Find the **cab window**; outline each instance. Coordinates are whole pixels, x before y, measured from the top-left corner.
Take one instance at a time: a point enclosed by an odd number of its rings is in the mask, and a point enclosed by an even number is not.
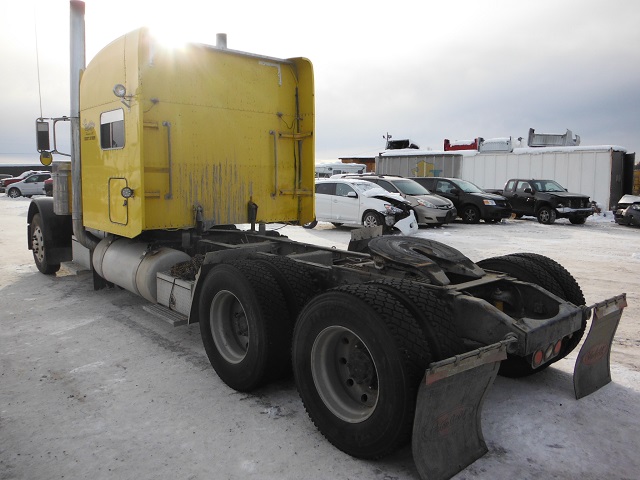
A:
[[[102,149],[114,149],[123,148],[125,143],[124,114],[122,109],[115,110],[102,113],[100,119],[100,142]]]

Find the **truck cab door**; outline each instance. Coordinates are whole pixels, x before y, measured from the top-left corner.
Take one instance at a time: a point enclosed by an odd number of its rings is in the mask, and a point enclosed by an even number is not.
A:
[[[526,181],[518,181],[513,195],[510,199],[513,210],[519,213],[527,215],[534,215],[535,203],[534,194],[530,184]]]

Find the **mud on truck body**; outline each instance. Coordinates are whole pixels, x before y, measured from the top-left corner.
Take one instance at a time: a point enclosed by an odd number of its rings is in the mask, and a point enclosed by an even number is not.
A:
[[[41,273],[52,274],[74,256],[88,255],[96,289],[115,284],[149,300],[149,311],[180,323],[198,323],[206,353],[218,376],[232,388],[245,393],[292,374],[306,410],[321,433],[338,448],[358,458],[378,459],[411,441],[416,465],[422,478],[438,479],[452,476],[488,451],[479,424],[483,400],[498,371],[517,378],[535,373],[566,356],[579,344],[591,317],[591,329],[578,356],[574,378],[576,397],[586,395],[610,381],[609,356],[612,339],[626,302],[623,294],[587,308],[581,289],[568,271],[551,259],[530,252],[496,257],[474,263],[457,250],[435,241],[357,230],[351,250],[341,250],[293,241],[264,226],[272,221],[302,225],[314,219],[314,97],[312,64],[304,58],[279,59],[230,50],[221,36],[218,46],[192,45],[178,53],[164,48],[142,28],[108,44],[85,68],[83,40],[83,2],[72,1],[72,93],[71,112],[72,162],[54,162],[54,196],[34,199],[28,210],[28,246]],[[39,146],[45,164],[52,158],[49,140],[51,119],[37,119]]]

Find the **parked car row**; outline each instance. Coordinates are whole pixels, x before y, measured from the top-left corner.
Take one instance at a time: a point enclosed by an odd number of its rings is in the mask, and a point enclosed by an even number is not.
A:
[[[501,196],[487,193],[472,183],[453,178],[406,178],[397,176],[368,174],[339,174],[327,179],[316,179],[316,220],[304,226],[311,229],[320,221],[328,221],[338,226],[344,223],[373,226],[381,224],[399,229],[385,213],[385,201],[395,197],[396,201],[400,200],[414,212],[417,224],[424,226],[438,226],[450,223],[459,215],[465,223],[476,223],[483,219],[488,222],[497,221],[511,216],[510,204]],[[382,188],[373,189],[372,184]]]
[[[15,177],[4,178],[0,179],[0,193],[6,193],[8,197],[16,198],[21,196],[30,197],[33,195],[41,195],[45,194],[45,181],[51,179],[51,173],[46,171],[39,171],[29,170]]]
[[[581,224],[597,210],[588,196],[569,192],[563,187],[551,180],[509,180],[503,190],[485,190],[470,182],[459,178],[433,177],[405,177],[365,173],[333,175],[330,179],[316,179],[316,220],[305,226],[312,229],[319,221],[328,221],[337,226],[347,223],[369,226],[383,225],[387,228],[406,230],[395,223],[401,218],[408,218],[406,212],[396,217],[389,214],[391,207],[404,209],[408,207],[414,213],[417,224],[424,226],[437,226],[450,223],[458,216],[464,223],[475,224],[482,220],[489,223],[512,217],[535,216],[540,223],[551,224],[557,218],[568,218],[573,224]],[[616,224],[640,226],[640,196],[625,195],[613,210]],[[508,190],[509,196],[501,195]],[[513,185],[522,185],[518,190]]]
[[[421,185],[413,180],[406,178],[394,176],[365,174],[358,175],[350,174],[345,174],[341,178],[357,178],[377,184],[389,192],[396,193],[409,202],[415,213],[419,225],[442,225],[448,223],[456,218],[457,212],[453,203],[449,200],[438,195],[434,195]]]

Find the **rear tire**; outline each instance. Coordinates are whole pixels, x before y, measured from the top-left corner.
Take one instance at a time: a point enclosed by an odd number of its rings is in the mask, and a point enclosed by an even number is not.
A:
[[[374,460],[394,451],[410,441],[419,384],[431,359],[428,346],[416,321],[396,298],[379,285],[359,284],[340,287],[316,296],[301,312],[294,332],[293,345],[293,367],[296,384],[306,410],[314,424],[333,445],[352,456]]]
[[[577,306],[584,306],[586,303],[582,290],[575,278],[561,264],[550,258],[539,254],[531,253],[518,253],[512,255],[526,258],[541,265],[556,281],[560,286],[563,293],[559,296]],[[563,342],[562,350],[556,359],[563,358],[576,348],[585,332],[587,324],[586,318],[584,319],[580,330],[576,331],[571,337]]]
[[[402,303],[405,308],[409,310],[420,326],[426,340],[427,340],[432,357],[432,361],[439,361],[465,352],[465,348],[463,343],[456,331],[454,322],[452,320],[451,304],[440,297],[432,290],[416,282],[405,280],[384,280],[371,283],[375,285],[379,285],[384,288]]]
[[[303,307],[307,304],[309,300],[321,291],[321,287],[310,269],[292,259],[285,256],[273,255],[255,255],[255,262],[265,265],[273,276],[283,294],[289,313],[290,319],[294,323]]]
[[[44,274],[55,274],[60,268],[60,263],[49,263],[47,251],[49,247],[45,242],[45,234],[40,214],[35,214],[31,222],[30,229],[32,250],[34,261],[39,271]]]
[[[570,217],[569,219],[570,223],[578,225],[584,224],[586,221],[586,217]]]
[[[480,212],[478,208],[472,205],[468,205],[463,208],[461,212],[461,216],[463,223],[470,224],[475,224],[479,223],[480,219]]]
[[[477,263],[480,267],[505,273],[519,280],[537,285],[559,297],[564,299],[564,291],[556,279],[546,271],[543,266],[531,259],[515,254],[481,260]],[[517,378],[527,376],[536,373],[545,369],[552,363],[560,359],[560,355],[551,361],[533,369],[530,363],[521,357],[507,354],[507,358],[501,362],[499,374],[506,377]]]
[[[266,266],[247,261],[238,261],[228,264],[221,264],[213,267],[204,280],[199,301],[200,329],[203,342],[208,358],[219,377],[229,386],[238,391],[246,392],[251,391],[271,381],[285,377],[290,371],[290,350],[292,329],[285,301],[276,281]]]

